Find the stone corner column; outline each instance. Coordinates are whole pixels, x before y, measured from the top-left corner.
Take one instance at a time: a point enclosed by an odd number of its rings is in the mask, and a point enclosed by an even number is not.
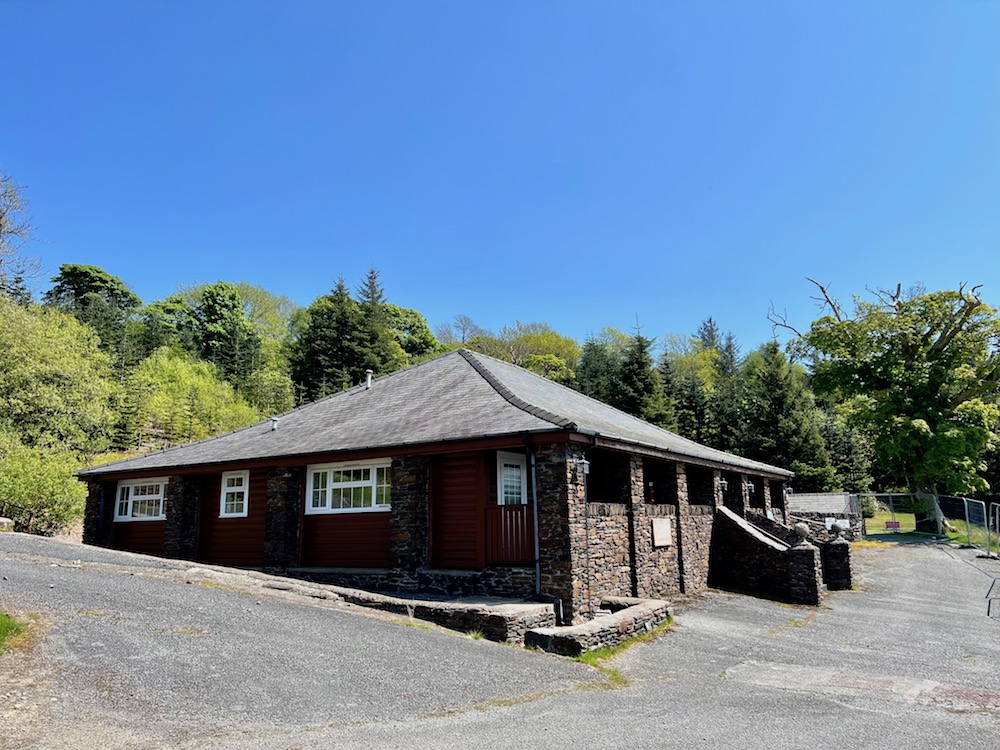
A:
[[[794,527],[800,541],[786,551],[788,563],[787,569],[789,601],[797,604],[818,605],[822,602],[823,580],[820,550],[808,542],[809,527],[805,524],[799,523]]]
[[[116,482],[105,482],[87,481],[88,492],[84,513],[83,540],[85,544],[104,547],[111,547],[113,543],[113,533],[114,511],[116,499]]]
[[[853,576],[851,556],[851,548],[849,542],[841,536],[841,532],[835,524],[834,528],[835,538],[823,545],[821,549],[821,557],[823,581],[828,590],[850,590],[853,586]]]
[[[391,480],[390,546],[389,551],[390,568],[401,573],[412,573],[429,565],[430,487],[431,458],[427,456],[399,456],[392,459]]]
[[[265,515],[264,560],[264,571],[280,573],[298,565],[300,561],[300,535],[301,519],[304,508],[305,467],[276,467],[268,470]]]
[[[164,507],[166,518],[164,534],[164,556],[168,558],[195,560],[197,552],[198,511],[199,500],[197,477],[172,476],[168,479],[164,494]]]

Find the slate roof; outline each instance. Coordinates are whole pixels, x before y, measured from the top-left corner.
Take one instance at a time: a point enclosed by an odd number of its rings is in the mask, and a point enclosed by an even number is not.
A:
[[[373,380],[370,390],[360,385],[280,415],[275,430],[269,420],[216,437],[82,470],[80,477],[238,462],[344,451],[403,447],[412,445],[536,432],[580,432],[772,475],[791,476],[791,472],[703,446],[645,422],[521,368],[463,348],[442,355],[415,366]]]

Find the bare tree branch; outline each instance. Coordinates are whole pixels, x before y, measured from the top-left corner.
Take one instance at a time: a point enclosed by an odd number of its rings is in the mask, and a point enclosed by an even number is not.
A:
[[[789,330],[797,336],[801,338],[803,335],[800,331],[787,322],[787,313],[783,310],[780,314],[776,311],[771,301],[767,315],[768,321],[772,323],[772,334],[779,328]]]
[[[811,298],[820,303],[822,307],[829,307],[832,314],[838,322],[843,322],[844,318],[841,307],[836,300],[831,297],[828,291],[828,287],[811,278],[806,277],[806,280],[816,285],[822,294],[822,298],[816,297]]]

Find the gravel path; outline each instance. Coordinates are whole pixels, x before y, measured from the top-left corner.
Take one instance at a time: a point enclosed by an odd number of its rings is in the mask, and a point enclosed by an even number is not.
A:
[[[863,748],[995,748],[1000,746],[1000,620],[988,617],[989,596],[1000,596],[1000,562],[977,559],[974,552],[932,545],[894,546],[856,551],[859,590],[832,594],[821,608],[794,607],[715,591],[678,603],[678,626],[654,642],[630,649],[611,663],[629,682],[613,690],[597,671],[567,660],[522,651],[434,629],[408,627],[394,618],[337,603],[263,591],[256,582],[218,584],[190,572],[188,565],[6,534],[0,536],[0,608],[34,614],[37,639],[31,652],[12,651],[0,658],[0,748],[330,748],[521,748],[536,743],[547,748],[609,747]]]

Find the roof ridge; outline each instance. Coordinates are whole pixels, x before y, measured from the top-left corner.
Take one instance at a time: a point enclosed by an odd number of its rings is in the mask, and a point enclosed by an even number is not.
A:
[[[506,401],[525,412],[563,428],[575,429],[577,426],[573,421],[526,402],[514,393],[471,351],[461,347],[458,352]]]

